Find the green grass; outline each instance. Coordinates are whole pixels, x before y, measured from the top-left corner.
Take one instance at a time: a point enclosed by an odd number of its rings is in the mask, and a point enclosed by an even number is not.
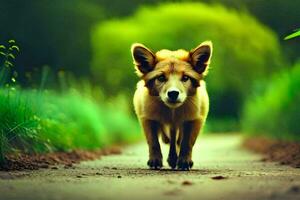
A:
[[[295,140],[300,141],[300,131],[299,127],[300,113],[300,63],[297,63],[292,70],[276,74],[272,79],[268,80],[265,88],[259,91],[250,98],[246,104],[242,121],[243,123],[243,129],[251,136],[265,136],[282,140]]]
[[[47,91],[41,92],[34,90],[25,90],[0,89],[0,118],[1,122],[0,127],[0,161],[4,162],[4,155],[8,153],[19,151],[29,153],[35,152],[39,153],[57,151],[68,151],[74,149],[97,149],[111,144],[132,142],[136,140],[141,136],[138,125],[136,120],[131,118],[131,115],[125,111],[123,103],[116,100],[109,102],[95,102],[90,97],[82,95],[74,90],[71,90],[60,95]]]
[[[18,87],[16,82],[17,74],[14,69],[14,61],[19,49],[14,40],[10,40],[6,45],[0,45],[0,148],[0,164],[5,162],[5,155],[18,152],[29,153],[41,153],[59,151],[68,151],[76,149],[98,149],[112,144],[121,143],[126,143],[136,141],[141,136],[137,120],[133,119],[128,105],[124,101],[122,96],[111,99],[104,98],[100,90],[92,87],[89,81],[69,80],[70,84],[64,72],[57,73],[62,92],[59,94],[53,91],[48,91],[43,89],[45,85],[49,71],[46,67],[42,72],[41,77],[41,81],[39,90],[25,90]],[[96,97],[99,101],[94,101]]]

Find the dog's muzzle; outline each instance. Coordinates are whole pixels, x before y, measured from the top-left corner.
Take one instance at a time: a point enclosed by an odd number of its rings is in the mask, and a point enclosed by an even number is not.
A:
[[[168,100],[170,103],[177,103],[178,101],[179,93],[180,92],[176,90],[172,90],[167,92]]]

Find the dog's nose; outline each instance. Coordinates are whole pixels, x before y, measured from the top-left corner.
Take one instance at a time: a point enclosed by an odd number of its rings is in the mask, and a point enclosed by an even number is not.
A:
[[[169,100],[173,101],[174,103],[176,101],[179,95],[179,91],[173,90],[172,91],[168,91],[167,95],[168,95]]]

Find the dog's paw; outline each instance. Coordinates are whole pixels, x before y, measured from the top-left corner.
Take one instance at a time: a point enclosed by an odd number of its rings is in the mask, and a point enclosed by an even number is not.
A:
[[[191,169],[193,165],[193,161],[190,159],[183,158],[179,158],[177,162],[177,168],[178,170],[187,171]]]
[[[172,155],[174,156],[169,156],[167,160],[167,161],[169,165],[172,169],[175,169],[177,164],[177,159],[178,159],[177,155]]]
[[[151,169],[158,170],[158,169],[162,168],[162,159],[160,158],[150,158],[147,163],[147,164],[150,168]]]

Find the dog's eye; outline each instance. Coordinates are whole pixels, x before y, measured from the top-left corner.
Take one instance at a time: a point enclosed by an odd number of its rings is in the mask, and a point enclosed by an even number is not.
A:
[[[182,81],[185,82],[186,82],[190,79],[189,76],[185,75],[182,76]]]
[[[165,75],[161,75],[157,77],[157,80],[160,82],[165,82],[166,80],[166,79]]]

